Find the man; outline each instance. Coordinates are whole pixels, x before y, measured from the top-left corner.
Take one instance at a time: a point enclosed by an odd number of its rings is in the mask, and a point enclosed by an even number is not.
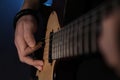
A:
[[[37,31],[38,25],[38,21],[34,12],[35,11],[41,10],[44,9],[43,6],[45,7],[46,6],[41,4],[44,4],[45,0],[24,0],[24,3],[22,7],[21,6],[21,10],[23,10],[21,13],[18,14],[22,15],[17,19],[16,23],[15,34],[15,43],[18,53],[20,61],[33,66],[39,70],[42,70],[42,68],[44,65],[43,61],[39,60],[35,60],[28,56],[28,55],[32,53],[38,49],[42,47],[40,42],[37,43],[35,40],[34,35]],[[112,68],[118,75],[120,72],[120,56],[118,46],[116,42],[118,31],[117,31],[119,28],[118,24],[120,19],[119,13],[120,13],[119,7],[118,9],[112,11],[109,15],[105,16],[102,22],[102,32],[100,36],[98,41],[100,49],[102,53],[102,55],[104,59],[110,68]],[[55,0],[54,2],[58,3],[56,4],[58,5],[54,4],[53,2],[53,6],[55,5],[55,6],[59,5],[59,6],[54,8],[58,13],[58,17],[62,16],[63,18],[63,13],[65,17],[65,19],[63,25],[68,23],[85,13],[89,10],[93,8],[100,3],[102,3],[102,1],[100,0],[96,1],[96,0],[87,1],[89,0],[74,0],[76,1],[69,0],[65,3],[64,1],[60,0]],[[63,7],[59,7],[60,5],[61,4],[57,2],[62,2],[68,6],[64,9]],[[24,10],[26,11],[25,9],[30,9],[30,10],[26,12],[28,14],[24,14]],[[49,15],[49,12],[47,15],[41,14],[43,17]],[[61,25],[63,20],[61,17],[60,19]],[[80,10],[75,10],[78,8],[80,8]],[[65,14],[64,14],[63,10],[65,10]],[[47,19],[49,17],[44,17]],[[70,11],[73,10],[73,12]],[[46,21],[48,20],[44,20]],[[45,23],[47,22],[43,22]],[[59,11],[60,10],[62,11]],[[62,13],[59,13],[60,12]]]

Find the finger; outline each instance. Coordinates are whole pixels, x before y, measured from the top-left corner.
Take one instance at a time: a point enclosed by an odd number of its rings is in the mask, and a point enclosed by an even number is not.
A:
[[[43,70],[43,66],[33,66],[36,68],[41,71]]]
[[[22,62],[23,62],[30,65],[35,66],[43,66],[43,61],[39,60],[34,60],[30,57],[26,56],[28,57],[25,56],[23,57],[21,57]]]
[[[27,45],[24,39],[23,32],[23,26],[22,25],[18,25],[16,28],[15,35],[15,43],[17,47],[18,51],[23,52],[24,50],[27,46]]]
[[[25,25],[24,28],[24,38],[26,42],[29,47],[34,47],[36,45],[36,41],[35,40],[33,31],[32,27],[34,27],[31,23],[29,27],[29,25]]]
[[[19,52],[20,54],[20,49],[16,41],[15,40],[15,45],[17,49],[18,54],[20,55]]]
[[[41,47],[42,47],[42,42],[38,42],[36,46],[34,47],[27,47],[24,52],[26,53],[26,56],[32,53],[37,50]]]

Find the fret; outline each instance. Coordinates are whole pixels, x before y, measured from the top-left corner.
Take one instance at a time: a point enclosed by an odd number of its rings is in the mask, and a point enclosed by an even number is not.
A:
[[[58,58],[58,31],[56,34],[56,58]]]
[[[79,29],[78,35],[78,39],[79,43],[78,41],[78,46],[79,50],[78,48],[78,53],[81,54],[83,53],[83,50],[82,43],[83,45],[82,41],[83,43],[82,38],[83,28],[82,30],[83,24],[83,19],[81,17],[79,26],[78,31]]]
[[[55,59],[54,55],[55,53],[55,38],[53,34],[52,45],[52,59]]]
[[[73,46],[74,55],[76,56],[78,54],[77,51],[78,40],[77,42],[78,38],[77,40],[78,30],[78,25],[76,21],[73,25],[74,29],[73,34],[74,39],[73,37],[74,41],[73,39],[74,48]]]
[[[64,37],[64,58],[66,56],[67,58],[67,28],[65,28]]]
[[[74,54],[73,51],[73,27],[74,26],[70,25],[70,39],[69,37],[70,45],[70,49],[69,47],[70,51],[69,55],[72,56]]]
[[[56,33],[54,33],[53,40],[54,38],[53,43],[53,50],[52,50],[54,53],[52,56],[56,58]]]
[[[66,55],[68,58],[69,55],[69,51],[70,53],[69,48],[70,46],[69,45],[70,41],[69,40],[70,32],[70,28],[68,26],[66,29],[66,36],[67,34],[66,39]]]
[[[63,36],[63,46],[64,44],[63,48],[64,46],[63,53],[63,59],[66,55],[66,48],[65,50],[66,46],[66,29],[64,29]]]
[[[61,54],[60,54],[62,58],[64,55],[64,41],[63,43],[64,36],[63,38],[64,34],[63,31],[64,33],[64,29],[62,29],[61,34],[61,40],[62,44],[61,49]]]
[[[59,46],[60,44],[59,49],[59,55],[58,53],[59,57],[60,58],[61,58],[62,50],[63,43],[62,40],[62,30],[60,30],[59,41]]]
[[[57,33],[57,44],[56,42],[57,48],[57,52],[56,55],[57,53],[57,58],[59,58],[59,54],[58,56],[59,52],[59,30]]]
[[[82,34],[81,32],[82,37],[81,35],[82,43],[82,51],[84,54],[84,40],[85,34],[84,36],[85,28],[84,30],[85,25],[83,24],[81,28],[82,28]],[[83,22],[84,24],[84,20],[83,18]]]
[[[74,24],[72,22],[71,27],[71,43],[70,41],[71,45],[71,52],[70,56],[75,56],[74,49],[74,32],[75,34],[74,29]]]
[[[94,23],[93,25],[92,23],[91,30],[92,28],[91,37],[91,51],[94,52],[96,51],[96,39],[97,41],[96,36],[96,30],[95,32],[96,28],[95,30],[96,26],[96,23]]]
[[[58,58],[58,54],[57,56],[58,52],[58,33],[56,33],[56,48],[55,46],[56,50],[56,54],[55,52],[56,55],[56,58]]]
[[[57,33],[57,58],[59,58],[60,57],[59,52],[59,30]]]
[[[65,41],[65,56],[68,57],[67,54],[67,27],[65,30],[65,39],[64,37]]]
[[[89,27],[90,19],[89,21],[89,16],[88,14],[85,18],[84,26],[85,24],[84,29],[84,53],[87,54],[89,53],[89,29],[90,25]]]
[[[60,58],[60,52],[61,54],[60,49],[60,45],[61,47],[60,43],[61,41],[60,40],[60,36],[61,34],[59,30],[58,32],[58,58]]]
[[[57,53],[57,46],[56,41],[57,43],[56,36],[57,38],[56,34],[57,34],[56,32],[54,38],[55,36],[54,44],[55,42],[55,46],[54,50],[55,48],[55,53],[54,54],[55,58],[57,58],[56,54],[57,56],[56,51]]]

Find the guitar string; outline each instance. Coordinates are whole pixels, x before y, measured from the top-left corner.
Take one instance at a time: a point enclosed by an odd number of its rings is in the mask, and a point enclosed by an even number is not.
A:
[[[54,35],[54,34],[51,35],[50,36],[50,37],[44,38],[43,38],[39,41],[46,40],[50,40],[47,42],[44,43],[48,43],[54,39],[51,39],[49,38]],[[89,31],[85,33],[83,30],[80,35],[82,37],[81,35],[85,34],[84,35],[89,33]],[[86,27],[81,27],[80,29],[84,28],[88,28]],[[94,31],[97,32],[97,31],[98,30]],[[93,31],[95,30],[90,30]],[[88,25],[88,27],[89,27],[89,26]]]

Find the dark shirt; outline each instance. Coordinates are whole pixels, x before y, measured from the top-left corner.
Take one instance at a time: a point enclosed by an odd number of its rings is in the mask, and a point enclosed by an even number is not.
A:
[[[71,0],[53,0],[53,4],[52,7],[53,9],[51,10],[55,10],[57,12],[60,24],[65,24],[63,25],[67,24],[80,16],[83,16],[81,15],[85,14],[92,9],[96,7],[104,1],[105,0],[73,0],[75,1]],[[47,0],[42,0],[40,1],[44,2],[42,6],[44,5],[45,6],[45,2],[47,2]],[[46,9],[44,14],[46,14],[46,11],[48,12],[50,10],[47,10]],[[40,9],[45,9],[47,8],[43,8],[43,7]],[[47,6],[45,7],[50,7],[51,6]]]

